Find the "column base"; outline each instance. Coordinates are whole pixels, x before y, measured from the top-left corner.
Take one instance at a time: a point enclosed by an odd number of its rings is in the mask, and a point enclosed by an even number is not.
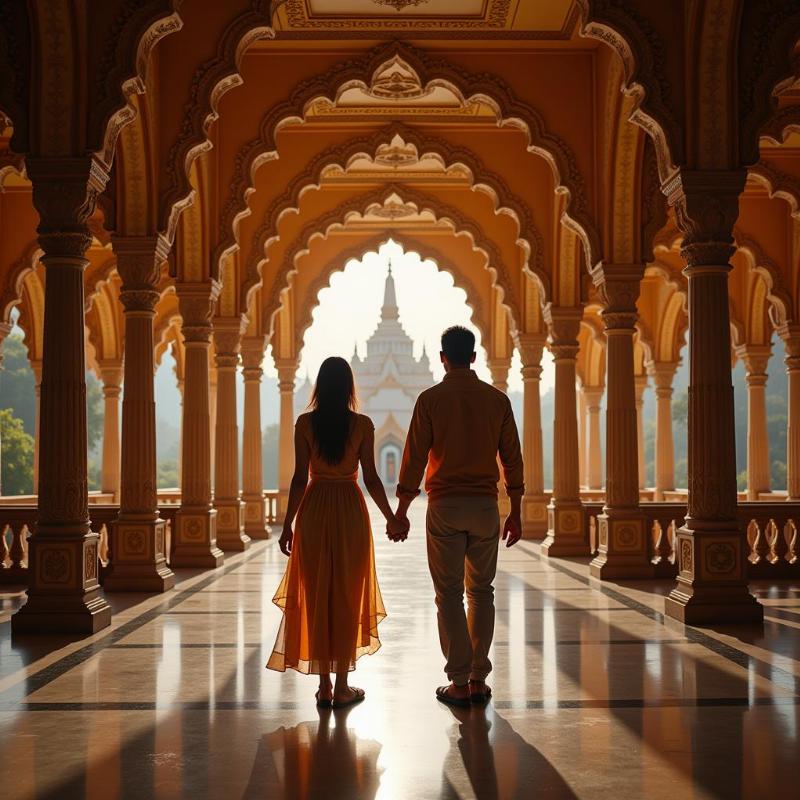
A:
[[[601,580],[618,579],[652,579],[655,575],[655,569],[649,558],[646,536],[646,518],[638,511],[620,511],[610,510],[598,515],[599,537],[599,552],[590,565],[590,575]]]
[[[590,548],[587,533],[585,529],[584,509],[581,503],[579,501],[564,503],[550,503],[548,507],[548,528],[547,535],[541,547],[542,555],[550,557],[567,557],[586,556],[590,555]]]
[[[676,586],[665,600],[665,612],[667,616],[691,625],[734,624],[760,624],[763,620],[763,607],[747,589],[747,565],[744,544],[745,538],[740,531],[723,528],[692,529],[684,527],[677,532],[676,545],[679,571]]]
[[[98,534],[88,531],[88,523],[54,530],[41,525],[29,542],[29,585],[27,602],[10,619],[13,634],[38,633],[92,634],[110,625],[112,615],[111,608],[102,594],[98,580],[99,561],[97,557]]]
[[[159,519],[143,519],[138,515],[121,515],[112,525],[111,538],[111,561],[103,582],[103,590],[113,592],[166,592],[175,586],[175,577],[167,564],[165,556],[166,521]]]
[[[266,501],[263,495],[243,496],[244,506],[244,528],[245,534],[254,540],[265,540],[270,538],[271,531],[270,527],[266,524]]]
[[[222,565],[224,561],[224,554],[217,546],[216,535],[217,513],[215,509],[205,506],[182,506],[176,515],[174,536],[175,543],[171,557],[171,567],[192,567],[213,569]]]
[[[549,498],[544,495],[523,495],[522,502],[523,539],[532,540],[542,540],[546,537],[548,530],[548,510]]]
[[[249,548],[251,541],[250,537],[244,532],[244,502],[238,500],[220,500],[215,502],[215,507],[217,511],[217,545],[224,551],[241,552]]]

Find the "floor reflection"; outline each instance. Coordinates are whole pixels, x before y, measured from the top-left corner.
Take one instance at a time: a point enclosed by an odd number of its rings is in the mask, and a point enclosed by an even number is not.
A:
[[[380,771],[377,764],[382,745],[373,740],[359,739],[347,725],[347,717],[351,708],[333,711],[320,709],[318,721],[303,722],[291,728],[282,727],[262,737],[248,784],[243,796],[248,799],[265,798],[287,800],[374,800],[380,781]]]
[[[535,796],[562,799],[577,797],[561,775],[541,753],[518,734],[508,722],[490,706],[468,709],[448,708],[457,722],[457,738],[453,737],[453,742],[444,767],[441,800],[453,800],[473,796],[479,800],[528,800]]]

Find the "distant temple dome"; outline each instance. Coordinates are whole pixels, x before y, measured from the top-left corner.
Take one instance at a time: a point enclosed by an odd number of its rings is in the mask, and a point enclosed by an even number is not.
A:
[[[350,362],[354,373],[359,401],[359,411],[371,417],[375,425],[376,462],[379,473],[387,487],[396,484],[404,442],[416,399],[420,393],[435,383],[425,348],[419,361],[413,357],[413,341],[400,324],[394,279],[390,263],[386,281],[380,322],[367,343],[367,356],[362,360],[355,351]]]

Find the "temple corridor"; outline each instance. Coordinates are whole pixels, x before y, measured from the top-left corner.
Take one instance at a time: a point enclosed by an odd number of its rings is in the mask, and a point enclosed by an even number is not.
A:
[[[487,709],[463,712],[436,704],[432,689],[443,682],[431,585],[425,560],[423,503],[414,508],[412,535],[406,544],[393,545],[384,538],[378,513],[373,515],[379,576],[389,616],[381,627],[382,651],[361,660],[353,683],[366,688],[367,702],[348,711],[319,713],[313,704],[314,679],[265,671],[280,615],[270,601],[285,563],[274,540],[259,542],[212,573],[179,569],[176,591],[143,599],[117,593],[112,626],[89,638],[71,640],[43,637],[16,640],[12,649],[6,625],[0,647],[0,735],[4,744],[0,772],[4,798],[257,798],[383,798],[678,797],[797,797],[793,776],[797,758],[800,590],[750,584],[765,607],[764,629],[726,627],[724,633],[690,628],[662,616],[669,580],[655,592],[590,579],[587,559],[540,559],[538,543],[524,542],[501,554],[497,582],[497,626],[493,654],[495,699]],[[2,606],[2,622],[17,608],[15,599]]]

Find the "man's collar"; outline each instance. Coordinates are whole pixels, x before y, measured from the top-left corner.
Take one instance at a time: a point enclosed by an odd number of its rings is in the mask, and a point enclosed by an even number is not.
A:
[[[477,380],[477,374],[470,368],[455,368],[457,369],[452,369],[444,374],[444,380],[447,380],[463,378],[469,380]]]

